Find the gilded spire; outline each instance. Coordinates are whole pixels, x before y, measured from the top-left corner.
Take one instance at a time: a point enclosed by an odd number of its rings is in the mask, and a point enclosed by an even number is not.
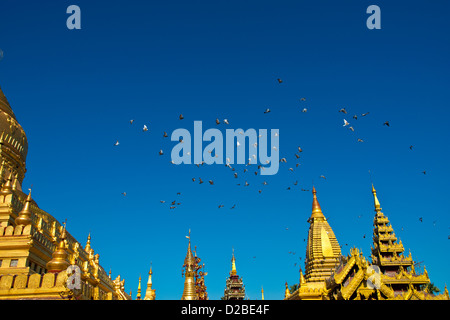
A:
[[[90,244],[91,236],[89,232],[88,236],[87,241],[85,248],[85,250],[88,254],[90,252],[91,248]]]
[[[318,202],[316,193],[317,193],[315,188],[314,185],[312,191],[313,195],[312,212],[311,218],[324,218],[319,202]]]
[[[290,290],[289,289],[287,281],[285,284],[285,299],[289,298],[290,294]]]
[[[262,286],[261,293],[261,299],[264,300],[264,291]]]
[[[377,213],[382,211],[380,210],[382,209],[380,205],[379,201],[377,197],[375,188],[374,187],[372,183],[372,191],[374,198],[374,202],[375,210]]]
[[[148,280],[147,284],[147,288],[146,293],[144,299],[145,300],[155,300],[155,289],[152,289],[152,265],[150,268]]]
[[[13,174],[12,170],[11,170],[8,177],[6,182],[5,183],[2,187],[0,191],[0,193],[4,194],[8,194],[12,193],[12,184]]]
[[[139,276],[139,281],[138,286],[136,299],[139,300],[141,300],[141,276]]]
[[[48,272],[57,273],[67,269],[70,264],[68,260],[67,261],[68,254],[66,250],[65,242],[66,236],[66,230],[65,225],[61,234],[59,245],[52,255],[52,260],[47,263],[46,267],[48,271]]]
[[[231,273],[229,274],[234,275],[236,275],[237,274],[235,261],[234,250],[233,248],[232,258],[231,260],[232,266]]]
[[[194,269],[195,259],[192,253],[191,247],[190,230],[189,231],[189,236],[186,236],[189,240],[188,248],[186,258],[185,256],[183,268],[185,268],[184,274],[185,276],[185,280],[183,294],[180,300],[198,300],[198,296],[196,292],[194,274]]]
[[[15,220],[16,225],[27,225],[31,224],[31,217],[32,213],[30,210],[30,204],[32,200],[31,195],[31,189],[29,189],[29,193],[26,200],[24,205],[21,211],[19,212],[18,216]]]

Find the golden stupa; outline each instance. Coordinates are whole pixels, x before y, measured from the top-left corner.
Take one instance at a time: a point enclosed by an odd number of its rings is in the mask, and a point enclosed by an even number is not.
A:
[[[387,217],[381,211],[381,207],[375,189],[372,184],[375,210],[372,255],[370,264],[357,248],[352,248],[349,255],[345,256],[341,255],[339,244],[321,209],[317,199],[315,187],[313,190],[313,203],[312,214],[308,221],[310,225],[305,263],[306,267],[305,275],[300,269],[300,279],[296,291],[290,292],[286,282],[285,300],[425,300],[450,300],[447,286],[441,294],[429,293],[426,287],[430,282],[426,269],[421,273],[416,272],[411,254],[405,257],[403,243],[397,239]]]
[[[126,300],[132,298],[124,292],[124,282],[119,276],[113,281],[99,264],[99,254],[95,254],[90,245],[90,234],[85,248],[50,214],[38,207],[37,203],[31,198],[31,190],[27,195],[22,190],[22,184],[26,171],[26,159],[28,148],[28,143],[26,135],[3,92],[0,87],[0,241],[0,299],[63,299]],[[76,293],[67,287],[67,280],[70,275],[66,270],[70,265],[79,267],[81,288]]]

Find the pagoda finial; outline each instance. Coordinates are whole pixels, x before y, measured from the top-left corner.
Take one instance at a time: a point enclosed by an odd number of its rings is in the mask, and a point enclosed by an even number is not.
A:
[[[89,232],[86,245],[85,248],[85,250],[88,254],[91,248],[90,241],[91,243],[91,236],[90,232]]]
[[[382,208],[381,207],[378,199],[376,193],[376,191],[373,184],[372,185],[372,191],[374,198],[374,202],[375,210],[377,213],[380,212]]]
[[[261,299],[264,300],[264,291],[262,286],[261,293]]]
[[[152,289],[152,263],[151,263],[148,280],[147,284],[147,288],[146,293],[144,299],[145,300],[155,300],[155,289]]]
[[[2,185],[1,192],[3,194],[10,194],[12,191],[12,185],[13,173],[11,169],[8,177],[7,180],[3,186]]]
[[[16,225],[27,225],[31,224],[32,220],[31,219],[32,212],[30,210],[30,204],[32,200],[31,195],[31,189],[30,187],[29,192],[24,205],[22,209],[19,213],[17,218],[15,220]]]
[[[231,260],[232,266],[230,274],[231,275],[233,276],[237,274],[236,267],[234,252],[234,247],[232,250],[232,258]]]
[[[181,300],[198,300],[198,296],[196,292],[194,274],[194,269],[195,259],[192,253],[191,247],[191,243],[190,228],[189,231],[189,236],[186,236],[189,240],[188,248],[186,258],[185,256],[183,268],[185,268],[185,280],[183,294]]]
[[[312,209],[312,213],[311,217],[314,218],[324,218],[319,202],[318,202],[316,193],[317,193],[315,188],[314,185],[312,189],[313,197]]]

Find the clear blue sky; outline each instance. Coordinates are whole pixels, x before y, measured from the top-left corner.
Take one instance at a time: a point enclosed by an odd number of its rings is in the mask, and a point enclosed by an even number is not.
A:
[[[285,282],[298,283],[298,261],[303,265],[312,199],[311,192],[302,192],[300,188],[310,189],[314,180],[322,208],[346,255],[354,245],[369,259],[374,212],[369,169],[385,214],[389,217],[395,232],[416,261],[424,261],[432,282],[442,290],[449,284],[450,223],[448,199],[449,185],[449,84],[450,28],[448,23],[449,1],[162,1],[74,1],[2,1],[0,8],[0,49],[5,53],[0,63],[0,83],[30,141],[24,190],[33,184],[33,196],[39,205],[60,221],[68,220],[67,228],[84,246],[89,232],[92,236],[91,244],[105,269],[125,279],[125,288],[135,296],[140,274],[145,285],[151,261],[157,299],[180,299],[183,288],[181,269],[186,252],[188,229],[192,231],[192,242],[207,268],[206,283],[211,300],[222,297],[234,246],[238,274],[243,277],[249,299],[259,299],[262,286],[267,299],[283,299]],[[280,129],[280,156],[288,158],[276,176],[265,177],[243,172],[245,165],[236,166],[238,180],[226,166],[175,166],[170,163],[170,150],[176,143],[162,137],[164,130],[169,133],[178,128],[193,129],[193,120],[203,120],[203,128],[226,128],[215,124],[215,118],[230,120],[229,128]],[[73,3],[81,7],[81,30],[66,29],[66,8]],[[368,30],[366,8],[374,3],[381,8],[381,30]],[[215,185],[193,183],[192,178],[215,181]],[[342,126],[344,117],[355,127],[355,133]],[[168,208],[174,199],[182,203],[174,211]],[[299,161],[294,157],[299,145],[304,150]],[[370,112],[367,116],[352,120],[352,115]],[[348,115],[337,112],[344,106]],[[249,181],[249,187],[235,185]],[[150,131],[141,131],[145,123]],[[186,119],[177,120],[181,112]],[[264,115],[266,107],[273,111]],[[162,148],[166,155],[157,155]]]

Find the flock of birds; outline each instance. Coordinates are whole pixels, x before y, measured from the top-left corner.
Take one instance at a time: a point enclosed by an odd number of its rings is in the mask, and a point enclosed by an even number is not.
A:
[[[252,164],[252,158],[249,158],[247,163],[241,173],[238,172],[236,168],[230,165],[230,161],[227,157],[225,167],[230,169],[234,178],[237,179],[242,175],[248,174],[250,170],[248,166]],[[214,180],[210,179],[205,179],[201,177],[192,177],[192,183],[204,184],[214,185]],[[181,196],[181,192],[177,192],[177,199],[169,201],[169,210],[173,210],[182,204],[179,198]],[[354,132],[355,129],[345,117],[343,120],[343,126]],[[303,150],[299,145],[294,153],[295,160],[299,160]],[[366,117],[370,114],[370,112],[366,112],[359,115],[355,114],[352,116],[352,120],[358,120],[359,118]],[[229,126],[230,122],[227,118],[221,121],[218,117],[215,121],[216,125],[224,124]],[[235,185],[239,186],[248,187],[250,186],[249,179],[245,179]],[[261,187],[257,188],[259,194],[263,193],[264,186],[268,186],[268,182],[265,180],[261,183]],[[293,172],[296,167],[300,166],[299,161],[292,166],[287,170]],[[340,108],[338,112],[348,116],[348,111],[344,108]],[[292,185],[286,187],[287,190],[291,190],[291,186],[298,186],[298,180],[292,183]],[[284,157],[279,160],[280,163],[288,163],[287,157]],[[308,109],[302,105],[301,113],[307,113]],[[265,114],[269,114],[272,110],[270,108],[266,108],[263,112]],[[220,203],[216,206],[219,209],[225,208],[225,204]],[[390,121],[386,121],[382,125],[390,128]],[[146,132],[149,130],[147,125],[143,125],[142,131]],[[198,167],[205,165],[204,160],[200,163],[194,164]],[[164,155],[164,152],[161,148],[158,153],[160,157]],[[357,143],[364,143],[363,139],[357,137]],[[300,103],[302,104],[306,102],[306,98],[300,98]],[[178,120],[183,120],[184,118],[183,114],[179,114]],[[167,132],[163,132],[162,137],[164,138],[168,138]],[[231,210],[236,208],[236,204],[234,204],[228,208]],[[261,165],[257,165],[257,170],[265,168]],[[319,178],[326,180],[325,175],[320,175]],[[167,200],[160,200],[160,204],[165,204]],[[282,79],[276,79],[279,84],[283,83]],[[310,191],[310,189],[300,188],[301,191]],[[118,140],[114,144],[114,146],[119,146],[120,144]],[[289,251],[289,254],[295,255],[295,251]],[[254,175],[258,176],[258,171],[253,171]],[[410,144],[409,149],[413,150],[414,146]],[[420,217],[418,221],[423,222],[423,217]],[[130,124],[133,125],[134,120],[129,120]],[[121,194],[126,197],[126,191]],[[254,160],[256,160],[256,156],[252,155]],[[421,173],[426,174],[426,169]],[[237,147],[239,147],[239,142],[237,142]],[[366,238],[365,233],[362,238]],[[258,145],[254,145],[255,149]],[[293,266],[297,266],[296,262]],[[448,238],[450,241],[450,234]],[[362,216],[361,214],[358,218]]]

